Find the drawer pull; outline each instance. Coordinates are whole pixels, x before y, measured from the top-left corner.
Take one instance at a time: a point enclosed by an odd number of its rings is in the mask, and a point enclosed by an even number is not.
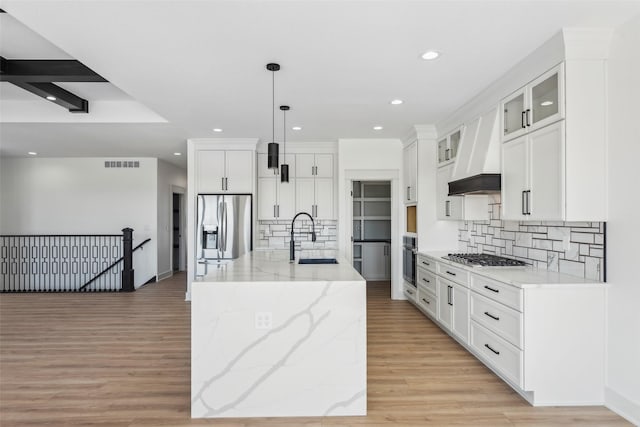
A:
[[[456,276],[456,273],[453,273],[447,270],[446,273],[453,276]]]
[[[426,304],[430,304],[431,303],[427,300],[423,298],[422,297],[422,301],[426,303]]]
[[[484,288],[493,292],[497,293],[501,292],[497,289],[495,289],[490,287],[486,285],[484,285]]]
[[[422,280],[428,283],[430,283],[430,281],[425,278],[422,278]]]
[[[485,311],[484,314],[489,317],[497,321],[501,320],[500,319],[500,318],[491,314],[490,313]]]
[[[424,261],[420,261],[422,262],[422,264],[429,266],[430,264]]]
[[[484,344],[484,346],[494,353],[494,354],[499,355],[500,353],[500,352],[495,350],[490,346],[488,344]]]
[[[405,292],[410,295],[413,295],[413,291],[406,289]]]

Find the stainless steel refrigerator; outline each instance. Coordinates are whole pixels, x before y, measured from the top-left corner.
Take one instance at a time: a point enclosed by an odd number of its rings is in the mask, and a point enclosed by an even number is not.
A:
[[[209,268],[236,258],[252,250],[252,195],[236,194],[201,194],[197,196],[196,276],[206,275]]]

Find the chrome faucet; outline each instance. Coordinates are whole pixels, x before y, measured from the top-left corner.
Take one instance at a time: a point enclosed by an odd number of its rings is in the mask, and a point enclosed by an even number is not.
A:
[[[308,233],[312,235],[312,242],[316,241],[315,225],[313,217],[309,214],[305,212],[298,212],[294,217],[291,224],[290,248],[290,262],[295,262],[295,254],[294,231],[294,223],[298,216],[303,215],[307,215],[310,219],[312,223],[312,232]]]

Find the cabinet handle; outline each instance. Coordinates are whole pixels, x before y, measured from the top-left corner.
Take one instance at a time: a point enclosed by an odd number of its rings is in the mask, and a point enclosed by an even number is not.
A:
[[[498,355],[500,354],[500,352],[493,349],[490,345],[486,344],[483,345],[495,354]]]
[[[224,191],[225,189],[224,187],[225,183],[225,179],[223,176],[221,179],[221,190]]]
[[[453,276],[455,276],[458,274],[448,271],[447,269],[446,273]]]
[[[497,321],[501,320],[500,319],[500,318],[491,314],[490,313],[485,311],[484,314],[489,317]]]
[[[228,177],[225,177],[225,190],[228,190]]]
[[[526,197],[526,192],[527,191],[523,190],[521,196],[521,209],[522,215],[526,215],[525,201]]]
[[[410,200],[410,186],[407,186],[407,200]]]
[[[277,217],[276,205],[273,205],[273,213],[274,218],[278,218]]]
[[[280,204],[276,205],[276,208],[277,216],[279,219],[279,205]]]
[[[524,193],[526,193],[526,213],[527,215],[531,215],[530,206],[530,200],[531,190],[528,190]]]
[[[422,262],[422,264],[429,266],[430,264],[424,261],[420,261]]]
[[[526,111],[526,126],[529,127],[531,126],[530,121],[530,115],[531,111],[532,110],[528,109]]]
[[[413,295],[413,291],[406,289],[405,288],[405,292],[409,294],[409,295]]]
[[[430,304],[430,302],[424,298],[422,298],[422,301],[427,304]]]
[[[430,281],[425,278],[422,278],[423,281],[427,283],[430,283]]]
[[[497,293],[501,292],[497,289],[495,289],[490,287],[486,285],[484,285],[484,288],[493,292]]]
[[[445,160],[450,160],[450,149],[446,149],[445,152]]]
[[[445,203],[445,216],[449,217],[450,215],[450,202],[448,199]]]
[[[451,294],[452,292],[452,287],[448,285],[447,288],[448,296],[447,294],[448,300],[448,305],[453,306],[453,299]]]
[[[525,112],[524,110],[521,114],[521,126],[522,128],[526,128],[525,121],[526,110]]]

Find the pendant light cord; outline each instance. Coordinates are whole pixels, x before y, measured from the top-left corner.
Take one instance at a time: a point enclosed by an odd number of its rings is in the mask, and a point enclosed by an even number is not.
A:
[[[283,113],[283,156],[286,156],[286,110],[284,110]],[[287,163],[286,162],[286,158],[287,157],[283,158],[283,162]]]
[[[272,142],[275,142],[275,71],[272,71]]]

